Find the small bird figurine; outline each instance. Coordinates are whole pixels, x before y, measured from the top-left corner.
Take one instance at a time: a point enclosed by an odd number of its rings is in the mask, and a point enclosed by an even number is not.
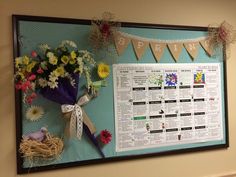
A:
[[[24,139],[29,140],[34,140],[40,142],[42,142],[45,138],[47,132],[47,128],[43,127],[38,131],[34,132],[33,132],[23,136]]]

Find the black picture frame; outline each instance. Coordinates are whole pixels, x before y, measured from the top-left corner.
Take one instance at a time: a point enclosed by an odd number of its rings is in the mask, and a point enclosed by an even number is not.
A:
[[[103,159],[95,159],[83,161],[73,162],[68,163],[64,164],[56,164],[36,167],[28,168],[23,168],[23,159],[18,151],[20,144],[22,136],[22,113],[21,115],[22,108],[22,104],[21,102],[22,96],[21,92],[15,90],[15,106],[16,128],[16,145],[17,167],[17,173],[20,174],[32,172],[37,172],[41,171],[58,169],[62,168],[82,166],[85,165],[105,163],[116,161],[136,159],[140,158],[157,157],[175,154],[192,152],[210,150],[229,147],[228,122],[227,97],[227,84],[226,59],[225,48],[224,46],[223,54],[224,84],[225,117],[225,142],[227,143],[207,146],[197,147],[184,149],[180,149],[169,151],[164,152],[143,154],[135,155],[130,155],[115,157],[111,157]],[[14,58],[18,57],[20,53],[19,42],[18,38],[19,36],[19,21],[45,22],[52,23],[75,24],[91,25],[91,20],[74,19],[68,18],[46,17],[38,16],[16,15],[12,15],[13,33],[13,54]],[[121,25],[123,27],[144,28],[157,29],[178,30],[189,31],[207,31],[209,27],[189,26],[169,25],[140,23],[122,22]]]

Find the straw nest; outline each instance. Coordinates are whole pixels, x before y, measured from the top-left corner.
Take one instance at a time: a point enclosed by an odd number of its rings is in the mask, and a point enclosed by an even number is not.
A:
[[[63,142],[60,138],[51,136],[49,133],[47,133],[45,139],[41,142],[35,140],[27,139],[23,138],[20,144],[19,152],[23,154],[23,156],[31,161],[35,160],[33,159],[38,159],[51,160],[57,158],[61,153],[63,149]]]

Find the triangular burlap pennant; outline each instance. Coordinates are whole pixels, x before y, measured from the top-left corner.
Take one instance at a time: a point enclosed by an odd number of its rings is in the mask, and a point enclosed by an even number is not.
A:
[[[169,49],[169,50],[173,57],[176,62],[177,62],[177,61],[182,50],[183,44],[181,43],[168,43],[167,45]]]
[[[193,60],[195,59],[198,53],[199,42],[187,42],[189,43],[184,43],[184,46],[187,51]]]
[[[166,44],[164,43],[150,42],[150,44],[151,50],[156,60],[159,62],[164,52],[164,48],[166,47]]]
[[[132,42],[136,56],[137,56],[138,60],[141,59],[142,56],[146,49],[148,45],[148,42],[147,41],[143,41],[135,39],[132,39]]]
[[[124,49],[126,49],[130,41],[130,39],[128,37],[124,36],[120,33],[117,33],[114,38],[115,45],[117,52],[119,56],[123,53]]]
[[[213,52],[213,48],[210,46],[209,41],[207,38],[206,40],[204,40],[200,41],[200,43],[203,48],[209,56],[212,56]]]

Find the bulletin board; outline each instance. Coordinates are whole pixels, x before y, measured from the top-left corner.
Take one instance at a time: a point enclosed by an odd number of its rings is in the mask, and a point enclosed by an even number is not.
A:
[[[39,94],[34,104],[44,107],[44,113],[41,119],[37,121],[30,121],[26,119],[26,112],[29,106],[23,101],[23,94],[16,89],[15,94],[16,126],[17,173],[26,173],[92,164],[149,157],[156,158],[165,155],[223,148],[229,147],[228,134],[227,105],[227,85],[225,51],[224,46],[213,55],[204,43],[207,39],[208,27],[179,26],[122,22],[119,28],[119,34],[114,45],[108,53],[105,49],[95,53],[88,39],[91,31],[91,21],[89,20],[13,15],[13,26],[14,58],[31,53],[36,50],[39,44],[46,44],[55,47],[63,40],[70,40],[76,42],[78,49],[91,51],[96,62],[103,62],[108,64],[110,68],[110,74],[106,80],[108,85],[99,89],[99,95],[83,107],[84,111],[96,127],[96,132],[92,133],[94,137],[98,136],[100,131],[106,129],[111,133],[112,138],[109,143],[100,147],[102,155],[84,132],[80,141],[77,137],[66,138],[64,134],[65,126],[65,121],[62,117],[60,104],[50,101]],[[45,126],[50,133],[62,139],[64,144],[62,152],[57,158],[48,160],[28,161],[19,151],[23,136],[41,129],[40,128]],[[77,98],[81,97],[86,78],[80,78]],[[188,99],[176,99],[174,104],[172,96],[185,96],[188,94],[192,97]],[[208,91],[204,90],[206,82],[213,82],[212,88],[217,90],[212,92],[208,86]],[[192,81],[186,88],[184,81],[179,80],[180,75]],[[156,89],[162,90],[163,96],[160,101],[156,96],[160,96],[160,92],[156,93]],[[190,103],[190,116],[187,112],[186,122],[182,120],[188,109]],[[142,102],[149,105],[148,113],[142,105]],[[161,71],[162,79],[152,74]],[[180,88],[196,90],[193,94]],[[217,104],[211,107],[211,101],[217,100]],[[156,48],[159,52],[155,52],[155,45],[157,44],[163,43]],[[205,96],[194,97],[204,92]],[[149,85],[142,84],[149,79]],[[171,112],[173,107],[179,111]],[[193,111],[199,108],[201,110],[197,113]],[[198,50],[190,50],[194,46]],[[218,98],[212,98],[215,93]],[[130,91],[124,93],[125,88]],[[173,92],[173,88],[180,92]],[[193,126],[184,126],[189,123]],[[180,49],[176,53],[176,48]],[[161,84],[156,83],[161,80]],[[169,107],[165,105],[171,103]],[[157,106],[159,110],[155,112]],[[209,110],[213,109],[212,114]],[[145,92],[146,88],[149,92]]]

